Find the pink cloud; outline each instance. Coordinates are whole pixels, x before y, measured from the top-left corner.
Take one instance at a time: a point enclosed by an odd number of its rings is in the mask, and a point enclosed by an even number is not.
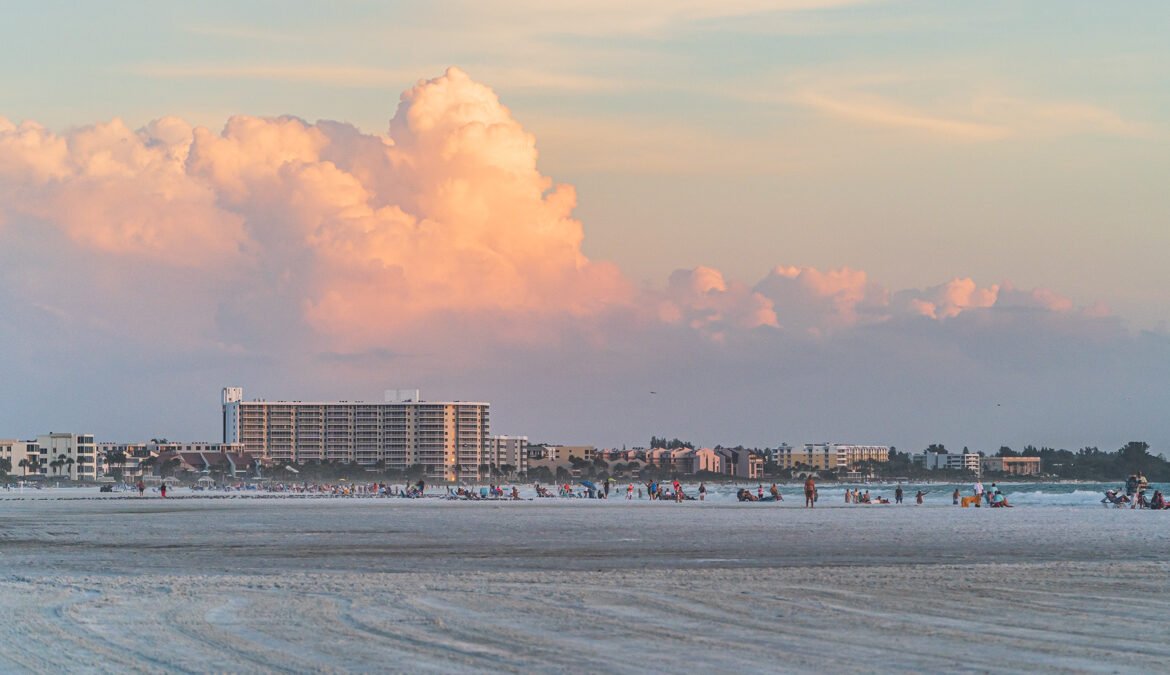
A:
[[[946,320],[973,309],[1023,307],[1054,312],[1073,312],[1073,302],[1044,288],[1021,292],[1008,284],[982,287],[965,277],[930,288],[892,293],[859,269],[777,266],[753,287],[708,266],[674,272],[664,286],[637,292],[616,266],[583,255],[584,225],[573,216],[577,196],[573,186],[556,183],[538,170],[536,142],[490,89],[454,68],[405,92],[385,135],[365,133],[344,123],[235,116],[217,133],[168,116],[134,131],[118,120],[56,134],[33,123],[0,123],[0,243],[12,250],[30,246],[30,231],[58,236],[75,248],[60,260],[84,260],[101,291],[61,287],[52,257],[22,279],[32,302],[57,307],[81,306],[143,326],[149,318],[128,316],[150,302],[123,302],[126,297],[174,295],[190,333],[230,346],[309,332],[313,346],[341,353],[406,345],[434,346],[437,340],[468,335],[523,344],[546,336],[533,325],[558,326],[595,344],[603,344],[617,315],[628,332],[653,326],[684,327],[710,342],[764,330],[819,337],[908,314]],[[154,266],[149,287],[123,272],[130,266]]]
[[[691,270],[678,270],[671,275],[667,288],[657,299],[657,317],[665,323],[674,324],[684,323],[693,329],[717,341],[726,340],[728,330],[778,327],[776,314],[770,300],[741,283],[727,282],[720,271],[707,267],[698,267]]]

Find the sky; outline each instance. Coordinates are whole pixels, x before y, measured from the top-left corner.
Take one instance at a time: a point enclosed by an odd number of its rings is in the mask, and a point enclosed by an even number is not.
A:
[[[48,2],[11,2],[0,31],[0,267],[0,438],[76,429],[113,441],[217,438],[221,386],[243,386],[249,399],[379,399],[384,388],[419,387],[428,399],[491,400],[493,431],[551,442],[643,446],[652,433],[732,446],[823,441],[885,443],[910,451],[935,443],[984,450],[1028,444],[1112,449],[1134,439],[1170,451],[1170,268],[1164,261],[1170,246],[1170,14],[1161,2],[941,2],[837,0],[390,2]]]

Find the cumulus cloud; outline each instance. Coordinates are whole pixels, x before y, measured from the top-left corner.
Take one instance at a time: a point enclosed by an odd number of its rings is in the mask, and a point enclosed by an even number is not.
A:
[[[779,327],[772,302],[761,294],[752,290],[742,283],[727,282],[720,271],[707,267],[699,267],[691,270],[678,270],[671,275],[666,289],[657,305],[657,318],[668,324],[684,324],[715,341],[725,341],[728,330]]]
[[[895,381],[885,364],[929,376],[959,368],[976,381],[989,371],[985,364],[1014,352],[1024,364],[1083,362],[1084,335],[1096,345],[1125,343],[1104,306],[1083,307],[1053,291],[959,278],[926,289],[892,290],[859,269],[778,266],[753,284],[728,271],[703,266],[677,271],[661,283],[638,289],[612,264],[583,255],[584,225],[574,217],[576,191],[539,173],[536,142],[490,89],[456,68],[405,91],[385,134],[371,134],[341,122],[235,116],[219,131],[190,125],[178,118],[162,118],[137,131],[116,120],[61,132],[0,119],[0,310],[4,368],[31,377],[58,369],[63,382],[82,372],[86,387],[134,392],[141,382],[165,375],[203,392],[230,382],[270,383],[276,396],[289,386],[310,395],[327,395],[336,379],[338,396],[420,382],[523,405],[517,393],[531,386],[560,391],[596,417],[641,409],[641,402],[610,394],[651,387],[681,391],[699,381],[741,393],[727,398],[726,428],[744,424],[735,401],[766,401],[776,381],[798,383],[807,393],[787,402],[836,400],[817,386]],[[1048,344],[1069,344],[1065,361]],[[1057,336],[1038,349],[1034,335]],[[692,403],[701,408],[708,400],[696,392]],[[937,388],[919,399],[937,399]]]
[[[229,302],[232,316],[297,315],[309,327],[353,348],[370,348],[435,313],[464,311],[586,315],[629,301],[630,287],[613,265],[590,261],[581,252],[582,224],[571,216],[577,200],[572,186],[555,184],[537,171],[535,143],[491,90],[455,68],[440,77],[417,85],[404,94],[387,136],[364,134],[346,125],[326,122],[311,124],[295,118],[233,117],[219,133],[167,117],[135,132],[117,120],[58,135],[34,124],[0,123],[0,188],[6,220],[20,218],[65,235],[74,247],[107,260],[116,257],[126,264],[147,260],[209,271],[248,270],[237,277],[243,288]]]

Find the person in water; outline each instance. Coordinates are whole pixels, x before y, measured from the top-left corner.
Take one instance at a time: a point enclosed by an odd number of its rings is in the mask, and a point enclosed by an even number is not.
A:
[[[773,483],[770,488],[770,492],[774,502],[779,502],[784,501],[779,491],[777,484]]]
[[[959,505],[960,501],[960,491],[957,487],[954,491],[952,496],[954,505]]]
[[[900,483],[896,486],[895,495],[895,504],[902,504],[903,502],[904,491]]]
[[[699,488],[698,487],[699,497],[700,501],[704,501],[707,490],[705,486],[705,482],[701,482]]]
[[[920,505],[924,503],[924,499],[925,493],[921,490],[919,490],[916,495],[916,504]]]
[[[816,499],[816,486],[813,478],[811,475],[806,478],[804,485],[805,501],[805,508],[814,508]]]

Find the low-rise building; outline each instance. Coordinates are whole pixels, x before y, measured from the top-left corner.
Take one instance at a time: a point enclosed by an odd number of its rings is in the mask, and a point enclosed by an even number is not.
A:
[[[89,434],[50,432],[49,434],[39,435],[36,442],[40,457],[40,475],[48,477],[60,477],[84,481],[95,481],[97,477],[97,450],[94,437]]]
[[[13,439],[0,439],[0,459],[7,460],[10,466],[8,474],[18,477],[26,477],[32,475],[39,476],[43,475],[40,469],[41,455],[36,441],[29,441]]]
[[[867,462],[889,462],[889,446],[828,443],[809,443],[797,448],[784,444],[768,451],[770,458],[779,468],[790,469],[810,468],[816,470],[829,470],[850,471]]]
[[[152,475],[171,475],[194,474],[206,475],[219,479],[236,479],[248,477],[257,463],[251,454],[235,452],[209,452],[168,450],[158,455],[153,467]]]
[[[591,462],[595,459],[596,448],[592,446],[578,446],[547,444],[528,445],[528,471],[543,467],[555,474],[558,469],[569,471],[582,462]]]
[[[1037,457],[1027,457],[1023,456],[1007,457],[993,456],[995,457],[983,457],[982,462],[982,469],[987,472],[998,472],[1013,475],[1025,476],[1032,475],[1039,475],[1041,471],[1041,459]]]
[[[191,453],[244,453],[244,446],[240,443],[184,442],[174,442],[163,440],[154,440],[143,443],[99,443],[97,455],[98,480],[114,480],[119,473],[123,481],[132,482],[153,473],[155,461],[151,460],[166,452]]]
[[[977,453],[968,452],[960,453],[937,452],[928,450],[920,454],[912,456],[912,462],[922,465],[925,470],[952,470],[969,471],[975,473],[979,473],[982,467],[981,461],[983,457]]]

